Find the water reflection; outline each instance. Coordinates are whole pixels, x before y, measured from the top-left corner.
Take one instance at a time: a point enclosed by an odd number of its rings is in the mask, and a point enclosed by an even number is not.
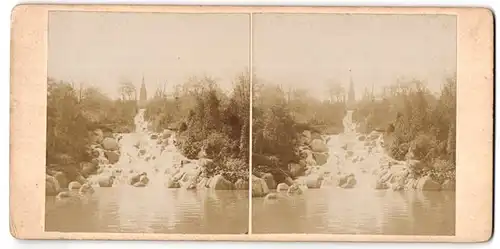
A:
[[[143,188],[135,188],[131,186],[122,185],[111,188],[98,188],[93,195],[79,201],[71,200],[56,201],[55,198],[47,197],[46,204],[46,231],[75,232],[122,232],[145,233],[177,233],[200,234],[242,234],[248,231],[248,191],[224,191],[204,190],[192,191],[180,189],[153,188],[149,187]]]
[[[401,192],[353,189],[320,189],[308,190],[304,195],[289,197],[279,192],[278,200],[266,200],[262,198],[256,198],[252,199],[253,207],[253,233],[274,233],[361,234],[410,235],[455,235],[455,192]]]

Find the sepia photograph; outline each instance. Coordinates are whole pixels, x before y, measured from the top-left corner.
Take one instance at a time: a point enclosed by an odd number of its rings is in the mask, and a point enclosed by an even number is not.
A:
[[[456,75],[457,65],[457,18],[453,15],[387,14],[354,14],[262,13],[252,15],[253,97],[252,108],[252,233],[403,235],[455,236]]]
[[[48,46],[45,207],[45,231],[99,233],[235,234],[248,234],[249,207],[250,70],[250,14],[220,14],[160,13],[51,11],[48,15]]]
[[[494,36],[493,13],[487,8],[381,7],[80,5],[46,5],[20,4],[12,10],[11,23],[9,215],[11,235],[17,239],[225,241],[481,242],[491,239],[493,232]]]

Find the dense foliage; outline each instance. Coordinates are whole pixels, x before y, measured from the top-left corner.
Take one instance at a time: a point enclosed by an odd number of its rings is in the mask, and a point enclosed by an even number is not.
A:
[[[253,96],[252,137],[253,147],[253,158],[252,162],[254,171],[270,172],[279,179],[283,176],[289,175],[288,168],[288,163],[300,161],[297,153],[298,141],[298,134],[306,130],[316,131],[322,133],[337,134],[343,131],[342,119],[345,113],[345,98],[337,97],[333,97],[329,100],[321,101],[310,95],[305,89],[296,89],[285,92],[281,86],[269,84],[260,84],[254,79]]]
[[[111,99],[105,95],[96,88],[77,88],[67,82],[57,81],[50,79],[48,81],[47,104],[47,148],[46,153],[47,165],[58,164],[64,167],[73,167],[77,168],[78,163],[90,160],[90,157],[88,148],[89,144],[90,132],[98,128],[102,130],[107,134],[114,132],[128,132],[134,129],[133,117],[136,115],[136,105],[134,100],[115,100]]]
[[[389,132],[394,142],[387,147],[390,155],[399,160],[410,159],[420,160],[426,163],[429,174],[440,180],[447,178],[454,178],[456,122],[456,80],[448,79],[438,96],[431,94],[427,88],[420,82],[411,82],[404,84],[397,84],[386,90],[381,99],[365,99],[359,103],[353,118],[360,124],[360,132],[369,132],[375,129],[389,127],[393,128],[393,132]]]
[[[154,130],[159,131],[166,129],[178,129],[177,145],[182,153],[187,157],[191,159],[199,158],[200,153],[204,153],[206,157],[213,159],[213,163],[206,167],[207,176],[221,174],[227,179],[234,182],[238,179],[248,179],[249,143],[250,125],[249,121],[250,113],[250,84],[248,75],[241,75],[234,83],[233,89],[228,93],[222,91],[215,80],[208,78],[199,79],[193,78],[181,85],[177,86],[173,96],[169,97],[159,91],[148,104],[145,113],[147,119],[151,121]]]

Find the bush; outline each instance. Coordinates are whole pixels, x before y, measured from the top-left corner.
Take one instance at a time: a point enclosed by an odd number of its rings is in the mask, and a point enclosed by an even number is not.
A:
[[[134,129],[133,119],[137,111],[135,101],[112,100],[95,88],[75,89],[71,84],[61,81],[56,81],[52,79],[48,79],[47,104],[47,144],[46,158],[47,164],[55,164],[64,165],[79,170],[79,167],[67,165],[78,165],[79,162],[91,160],[88,151],[88,147],[90,143],[90,131],[96,129],[109,127],[109,132],[125,132]],[[73,159],[73,163],[61,162],[58,156],[63,153]],[[74,172],[68,172],[71,176]]]

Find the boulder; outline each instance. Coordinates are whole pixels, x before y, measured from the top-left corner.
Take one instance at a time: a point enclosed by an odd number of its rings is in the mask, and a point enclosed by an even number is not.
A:
[[[234,187],[232,183],[224,178],[222,175],[216,175],[211,179],[209,184],[209,188],[215,190],[230,190],[234,189]]]
[[[441,189],[441,185],[433,180],[432,180],[430,176],[425,176],[419,179],[417,184],[416,187],[417,190],[432,191],[436,191]]]
[[[277,186],[276,191],[277,189],[277,192],[283,191],[287,191],[289,188],[289,186],[285,183],[279,183]]]
[[[357,182],[355,178],[354,174],[350,173],[352,174],[348,174],[340,175],[337,181],[338,186],[342,188],[353,188],[356,184]]]
[[[303,164],[291,163],[288,165],[288,169],[293,177],[296,177],[304,175],[305,169],[305,165],[306,167],[305,160]]]
[[[307,188],[320,188],[323,178],[321,174],[316,173],[312,173],[312,174],[306,176],[300,177],[297,179],[297,183],[307,186]]]
[[[149,179],[146,175],[142,175],[139,180],[139,182],[143,183],[144,184],[148,184],[150,180]]]
[[[268,189],[275,189],[276,187],[276,183],[272,174],[268,173],[263,173],[265,174],[262,174],[261,178],[266,182]]]
[[[139,182],[134,183],[133,186],[136,187],[144,187],[148,185],[144,183],[139,181]]]
[[[119,147],[117,142],[114,138],[110,137],[106,137],[102,142],[103,148],[106,150],[118,150]]]
[[[146,154],[146,150],[144,149],[140,149],[139,151],[139,155],[143,156],[144,155]]]
[[[63,172],[56,172],[54,176],[54,177],[57,181],[59,184],[60,188],[67,188],[69,183],[69,182],[66,176]]]
[[[81,185],[86,183],[88,181],[80,174],[79,174],[75,177],[74,181],[75,181],[81,184]]]
[[[79,190],[82,186],[79,182],[73,181],[74,182],[70,182],[68,186],[68,189],[71,190]]]
[[[135,185],[134,184],[140,181],[142,176],[147,176],[147,173],[143,172],[141,173],[139,173],[131,174],[128,179],[128,183],[131,185]]]
[[[97,180],[100,187],[112,187],[115,178],[114,176],[106,175],[100,175]]]
[[[90,142],[93,144],[99,144],[103,141],[104,137],[103,131],[100,129],[95,129],[91,134],[90,138]]]
[[[114,164],[118,162],[119,161],[120,155],[117,151],[105,151],[104,153],[109,162],[109,163]]]
[[[171,177],[167,177],[167,178],[164,184],[166,186],[164,187],[171,188],[180,188],[180,184]]]
[[[87,194],[91,194],[95,192],[95,191],[91,185],[87,183],[86,183],[82,185],[79,190],[79,194],[83,195]]]
[[[330,154],[326,153],[313,152],[313,157],[316,163],[316,164],[321,166],[327,163],[328,157],[329,159],[329,155]]]
[[[300,184],[295,184],[291,185],[288,189],[287,192],[288,195],[298,195],[303,194],[303,189],[298,185]]]
[[[357,137],[358,141],[365,141],[366,140],[366,136],[362,135],[361,135]]]
[[[285,177],[283,182],[287,184],[289,186],[293,185],[294,183],[293,179],[291,177],[287,176]]]
[[[204,168],[208,166],[213,163],[213,160],[211,159],[206,158],[202,158],[198,160],[198,164],[199,166]]]
[[[61,191],[60,186],[56,178],[52,176],[48,175],[46,175],[46,183],[45,187],[46,189],[46,193],[45,191],[46,196],[55,196]]]
[[[241,179],[239,179],[235,182],[234,186],[236,190],[248,190],[249,188],[249,182],[245,180]]]
[[[310,131],[308,130],[304,130],[302,133],[302,135],[310,141],[312,139],[312,135]]]
[[[456,186],[455,181],[451,180],[445,180],[441,186],[442,191],[443,190],[450,191],[454,191],[456,190]]]
[[[63,191],[65,192],[61,192],[57,194],[56,199],[59,201],[66,199],[74,199],[79,197],[72,192],[68,191]]]
[[[353,156],[354,154],[354,152],[349,150],[347,150],[345,156],[345,158],[349,158]]]
[[[301,145],[308,145],[310,141],[310,138],[306,137],[306,136],[302,134],[298,136],[299,141],[297,142]]]
[[[277,194],[275,193],[268,193],[265,197],[266,200],[273,200],[278,198]]]
[[[320,133],[316,132],[311,132],[311,140],[318,139],[323,141],[323,138]]]
[[[81,173],[83,177],[87,177],[91,175],[91,174],[95,174],[97,171],[97,167],[92,163],[88,163],[90,164],[84,164],[82,167]]]
[[[159,136],[156,134],[152,134],[150,137],[150,139],[156,140],[156,138],[157,140]]]
[[[314,152],[326,152],[328,151],[328,147],[326,145],[323,140],[319,139],[313,139],[310,144],[311,150]]]
[[[251,177],[252,183],[252,197],[263,197],[269,193],[269,189],[265,180],[256,176],[252,175],[252,179]]]

